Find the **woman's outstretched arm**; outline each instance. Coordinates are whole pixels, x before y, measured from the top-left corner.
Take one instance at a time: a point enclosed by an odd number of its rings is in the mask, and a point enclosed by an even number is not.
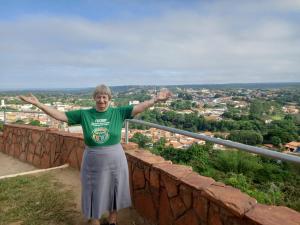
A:
[[[29,103],[34,105],[40,109],[48,115],[60,121],[64,122],[68,122],[68,121],[67,117],[65,113],[56,109],[45,105],[39,102],[39,101],[34,95],[30,94],[29,96],[24,96],[22,95],[18,97],[25,102]]]
[[[144,111],[148,108],[152,106],[157,102],[162,101],[162,102],[167,100],[168,99],[172,96],[172,94],[169,90],[165,89],[165,90],[160,91],[155,97],[151,99],[138,104],[134,106],[132,113],[132,116],[134,116]]]

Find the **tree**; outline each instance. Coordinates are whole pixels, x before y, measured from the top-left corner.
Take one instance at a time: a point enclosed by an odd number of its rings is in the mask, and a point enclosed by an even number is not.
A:
[[[275,146],[280,146],[281,144],[281,139],[277,136],[275,136],[271,138],[271,143]]]
[[[158,141],[153,144],[153,148],[160,148],[160,149],[164,148],[166,143],[166,139],[162,137],[158,140]]]
[[[261,144],[263,141],[263,136],[259,133],[255,131],[249,130],[241,131],[232,131],[228,137],[228,139],[234,141],[250,145],[254,145]]]
[[[29,125],[36,126],[41,126],[41,125],[40,121],[36,120],[32,120],[29,124]]]
[[[184,100],[192,100],[192,95],[191,95],[187,93],[181,92],[179,93],[178,94],[178,98],[182,98]]]
[[[256,100],[251,103],[249,112],[252,118],[259,118],[263,115],[264,111],[263,103],[260,101]]]
[[[25,121],[24,121],[20,119],[19,119],[15,121],[15,124],[25,124]]]
[[[188,100],[175,100],[177,101],[173,101],[171,104],[172,109],[176,110],[180,110],[191,109],[192,107],[192,102]]]
[[[204,171],[209,167],[210,153],[211,152],[213,148],[213,144],[210,142],[206,142],[206,143],[203,147],[203,145],[194,144],[190,147],[188,148],[187,152],[190,156],[190,164],[193,168],[196,171],[200,173]]]
[[[137,134],[136,132],[130,140],[131,142],[135,142],[136,143],[140,146],[139,147],[143,148],[149,143],[151,143],[151,139],[148,137],[138,132]]]
[[[277,136],[278,137],[281,139],[281,143],[284,144],[294,140],[297,140],[299,137],[298,133],[298,129],[293,120],[288,118],[286,119],[277,121],[273,121],[267,126],[268,130],[266,134],[264,136],[265,140],[269,140],[269,142],[272,138],[273,137]]]

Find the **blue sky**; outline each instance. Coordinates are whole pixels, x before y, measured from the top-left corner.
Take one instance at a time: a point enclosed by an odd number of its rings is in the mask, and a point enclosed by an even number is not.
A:
[[[72,0],[29,0],[0,0],[0,89],[47,88],[63,88],[92,87],[101,83],[112,85],[131,85],[136,84],[147,85],[181,84],[240,83],[255,82],[300,82],[300,0],[224,1],[198,1],[154,0],[150,1],[134,0],[130,1],[120,0],[111,1],[91,0],[80,1]]]

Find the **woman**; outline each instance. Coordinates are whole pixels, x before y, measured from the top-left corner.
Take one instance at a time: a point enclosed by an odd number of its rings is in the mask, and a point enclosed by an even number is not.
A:
[[[109,223],[112,225],[116,224],[118,210],[131,206],[127,161],[124,152],[120,143],[122,125],[125,119],[129,119],[149,108],[159,101],[166,101],[172,94],[167,90],[161,91],[152,99],[133,106],[126,106],[114,108],[110,106],[112,96],[109,88],[103,84],[96,87],[93,96],[95,103],[95,107],[90,109],[69,111],[65,113],[40,103],[38,99],[33,95],[27,96],[20,96],[21,100],[34,105],[50,116],[58,120],[68,123],[70,125],[79,124],[83,127],[84,141],[86,146],[83,156],[81,170],[82,196],[82,210],[85,217],[89,219],[89,224],[96,225],[100,224],[99,219],[105,211],[109,211]]]

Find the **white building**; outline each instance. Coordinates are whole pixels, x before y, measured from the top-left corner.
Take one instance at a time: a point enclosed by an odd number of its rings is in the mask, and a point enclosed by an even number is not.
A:
[[[138,100],[132,100],[134,101],[129,101],[129,105],[136,105],[140,103]]]
[[[69,126],[68,128],[68,132],[73,133],[83,133],[82,127],[80,126]]]
[[[34,105],[31,104],[24,104],[20,106],[20,109],[23,111],[30,111],[32,106]]]

